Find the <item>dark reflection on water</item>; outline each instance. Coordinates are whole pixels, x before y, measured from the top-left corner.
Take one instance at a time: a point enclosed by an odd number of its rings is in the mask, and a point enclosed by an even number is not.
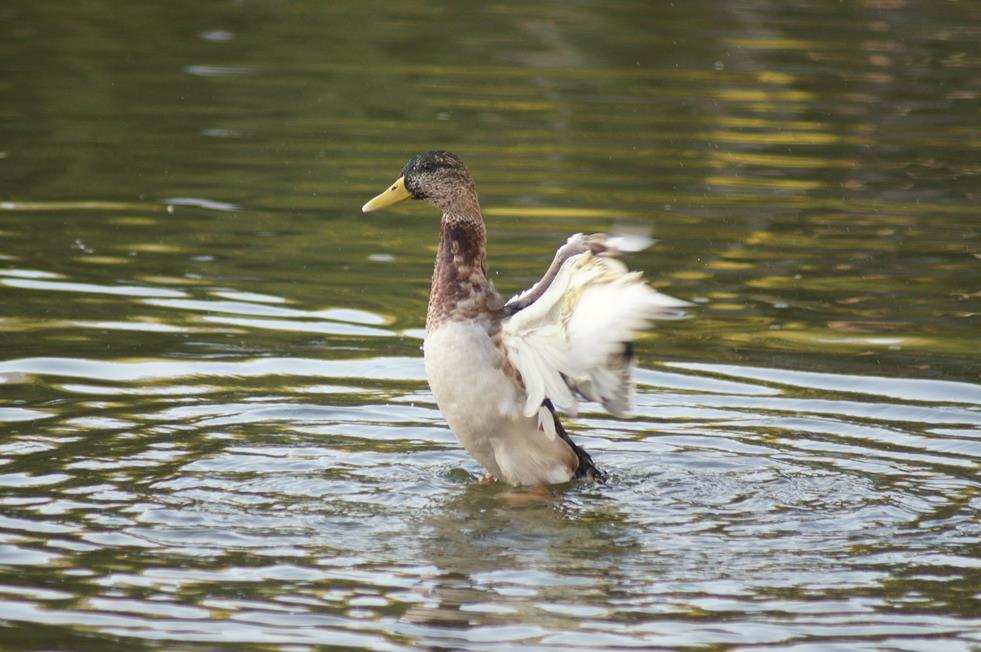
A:
[[[969,2],[741,2],[556,4],[374,3],[48,5],[15,0],[0,7],[0,335],[0,647],[15,649],[308,649],[325,645],[386,650],[556,648],[968,649],[981,645],[978,464],[981,457],[981,385],[978,378],[978,183],[979,9]],[[475,484],[477,470],[442,424],[425,383],[419,349],[437,228],[432,209],[420,205],[366,219],[357,208],[395,175],[409,154],[435,147],[455,149],[469,161],[480,186],[498,288],[516,292],[538,276],[569,233],[647,224],[661,242],[630,261],[659,287],[699,304],[688,319],[660,324],[641,344],[637,419],[619,422],[589,409],[568,424],[611,476],[609,484],[530,492]]]

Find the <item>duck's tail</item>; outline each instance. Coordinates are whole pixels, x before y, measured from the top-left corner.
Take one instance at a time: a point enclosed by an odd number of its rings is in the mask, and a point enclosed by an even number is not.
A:
[[[542,404],[545,407],[551,412],[555,428],[556,434],[566,443],[572,448],[578,459],[579,464],[573,476],[573,479],[585,479],[602,483],[606,481],[606,474],[599,470],[588,452],[574,442],[564,428],[554,407],[550,399],[545,399]]]

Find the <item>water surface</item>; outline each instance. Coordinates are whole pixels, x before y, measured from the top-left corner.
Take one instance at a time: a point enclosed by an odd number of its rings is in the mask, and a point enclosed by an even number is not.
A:
[[[979,376],[979,122],[981,12],[974,2],[862,2],[526,3],[169,3],[156,7],[97,1],[71,7],[15,0],[0,8],[0,606],[0,647],[7,649],[472,649],[973,649],[981,645],[981,380]],[[439,146],[466,158],[480,186],[497,288],[509,295],[536,280],[569,233],[650,227],[659,244],[629,261],[660,289],[698,304],[684,320],[663,322],[641,341],[637,418],[616,421],[590,405],[567,426],[610,475],[608,484],[554,487],[543,495],[475,483],[480,471],[445,427],[426,384],[419,350],[438,224],[432,208],[422,204],[364,217],[358,207],[393,179],[409,155]]]

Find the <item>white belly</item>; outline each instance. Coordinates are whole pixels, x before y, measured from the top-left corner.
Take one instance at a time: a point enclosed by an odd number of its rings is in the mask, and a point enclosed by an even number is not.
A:
[[[569,469],[571,450],[560,438],[550,438],[538,428],[537,418],[523,417],[521,408],[525,399],[523,391],[503,372],[504,362],[503,354],[494,345],[484,328],[474,323],[450,321],[427,333],[424,345],[425,366],[429,383],[439,408],[462,445],[491,475],[514,484],[558,483],[568,481],[575,469],[575,462]]]

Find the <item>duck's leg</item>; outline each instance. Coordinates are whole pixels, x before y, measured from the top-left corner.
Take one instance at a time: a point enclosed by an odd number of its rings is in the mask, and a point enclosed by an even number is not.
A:
[[[552,500],[553,495],[548,485],[544,484],[539,484],[529,487],[521,487],[506,492],[501,495],[504,502],[511,507],[519,507],[528,505],[541,504]]]

